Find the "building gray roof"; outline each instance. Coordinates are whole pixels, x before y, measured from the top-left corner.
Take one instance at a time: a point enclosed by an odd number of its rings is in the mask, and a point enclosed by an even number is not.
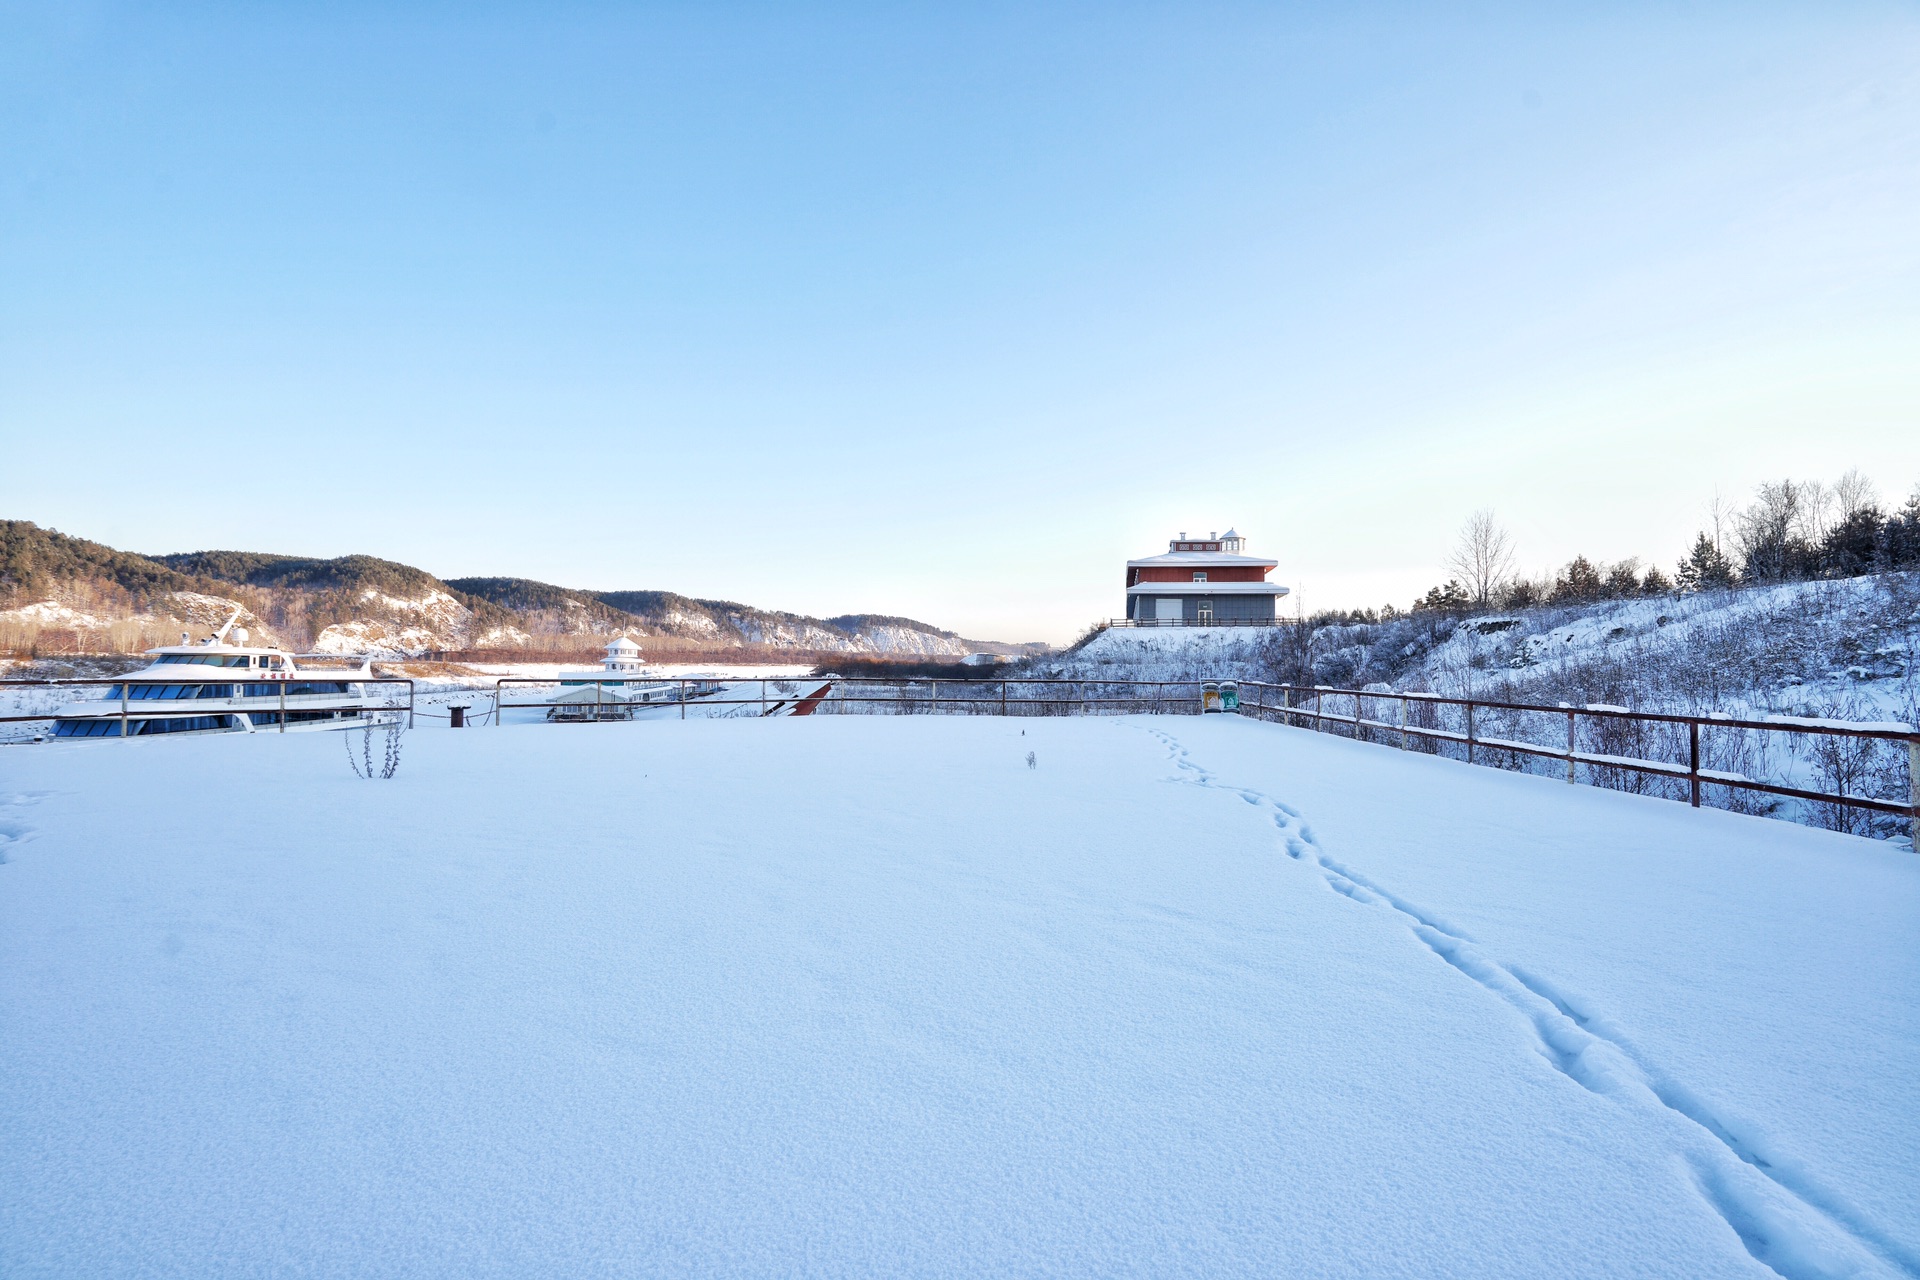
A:
[[[1181,567],[1204,568],[1212,566],[1227,567],[1277,567],[1277,560],[1219,552],[1196,552],[1171,552],[1149,557],[1129,560],[1126,567]]]

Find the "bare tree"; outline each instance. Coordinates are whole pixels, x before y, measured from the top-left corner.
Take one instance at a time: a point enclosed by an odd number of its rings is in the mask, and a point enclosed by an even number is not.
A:
[[[1725,526],[1733,520],[1735,511],[1734,506],[1716,489],[1714,495],[1707,508],[1708,520],[1712,528],[1712,542],[1714,551],[1725,554],[1724,538]]]
[[[1762,483],[1755,491],[1755,500],[1737,514],[1736,537],[1741,555],[1743,578],[1759,582],[1777,582],[1810,575],[1818,546],[1825,536],[1828,499],[1826,488],[1818,482],[1783,481]]]
[[[1485,608],[1512,573],[1514,557],[1510,536],[1497,523],[1491,510],[1476,511],[1462,529],[1454,551],[1445,566],[1462,581],[1475,606]]]
[[[1810,544],[1817,545],[1825,540],[1833,525],[1832,515],[1837,504],[1834,491],[1822,482],[1815,480],[1803,482],[1799,485],[1801,515],[1798,531]]]
[[[1873,482],[1862,474],[1856,467],[1845,472],[1832,487],[1832,493],[1837,509],[1837,522],[1842,524],[1862,511],[1879,506],[1879,496]]]

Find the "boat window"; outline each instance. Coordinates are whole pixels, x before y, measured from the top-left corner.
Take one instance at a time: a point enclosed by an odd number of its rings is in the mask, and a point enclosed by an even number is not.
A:
[[[129,699],[134,700],[179,700],[200,697],[222,697],[231,696],[231,685],[137,683],[129,686]]]
[[[233,717],[226,715],[211,715],[207,716],[179,717],[142,722],[134,728],[135,735],[145,735],[178,732],[187,732],[229,728],[233,727]]]
[[[55,723],[53,737],[88,737],[119,736],[120,724],[118,720],[60,720]]]

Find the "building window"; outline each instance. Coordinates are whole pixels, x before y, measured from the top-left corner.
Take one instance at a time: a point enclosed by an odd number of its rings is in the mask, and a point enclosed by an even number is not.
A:
[[[1192,581],[1199,583],[1204,583],[1208,581],[1208,574],[1204,571],[1195,571],[1192,575]]]

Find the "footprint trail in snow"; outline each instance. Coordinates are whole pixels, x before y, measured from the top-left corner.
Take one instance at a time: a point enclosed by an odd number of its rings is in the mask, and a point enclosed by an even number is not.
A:
[[[0,792],[0,865],[9,861],[9,852],[34,836],[35,829],[22,820],[21,810],[37,803],[51,793],[45,792]]]
[[[1788,1280],[1825,1280],[1857,1276],[1920,1276],[1920,1255],[1820,1184],[1818,1178],[1798,1163],[1765,1153],[1764,1144],[1741,1135],[1739,1126],[1723,1122],[1697,1094],[1649,1062],[1625,1032],[1582,1000],[1515,964],[1502,962],[1464,929],[1400,897],[1325,851],[1298,809],[1261,791],[1227,784],[1196,762],[1173,734],[1149,729],[1167,748],[1179,774],[1173,781],[1224,792],[1268,811],[1288,857],[1314,868],[1329,888],[1359,906],[1395,912],[1415,938],[1440,959],[1516,1010],[1531,1030],[1542,1058],[1571,1082],[1653,1119],[1690,1171],[1696,1190],[1737,1235],[1752,1257]]]

